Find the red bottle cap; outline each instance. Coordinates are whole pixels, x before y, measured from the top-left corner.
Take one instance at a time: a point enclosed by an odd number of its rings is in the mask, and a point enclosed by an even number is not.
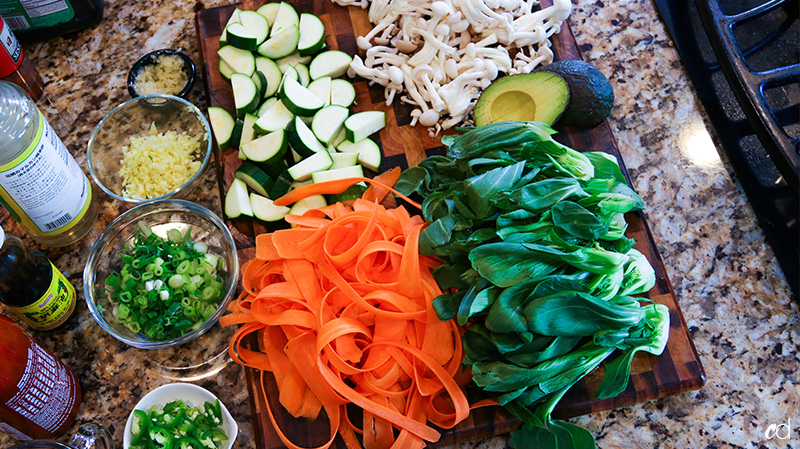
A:
[[[18,69],[23,59],[23,51],[20,44],[11,31],[10,27],[4,22],[0,16],[0,79],[8,76]]]

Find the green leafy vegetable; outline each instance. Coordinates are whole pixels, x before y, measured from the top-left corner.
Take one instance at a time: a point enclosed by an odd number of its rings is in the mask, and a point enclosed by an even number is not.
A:
[[[627,184],[616,159],[602,152],[578,152],[552,139],[555,131],[545,124],[533,122],[503,122],[482,127],[459,129],[460,135],[442,137],[448,148],[446,155],[432,156],[402,174],[395,187],[402,193],[422,196],[422,213],[428,224],[420,237],[420,253],[437,257],[446,264],[435,271],[435,279],[446,293],[434,299],[434,309],[441,320],[455,319],[467,328],[462,339],[465,355],[463,361],[471,370],[474,382],[525,423],[511,438],[516,449],[587,449],[596,447],[591,433],[577,426],[551,418],[552,410],[566,391],[620,350],[622,354],[606,364],[606,374],[596,395],[602,398],[615,396],[626,389],[632,359],[638,350],[660,355],[668,339],[669,317],[667,308],[630,295],[645,293],[655,285],[655,272],[645,256],[633,248],[635,241],[626,237],[625,213],[642,209],[645,203]]]

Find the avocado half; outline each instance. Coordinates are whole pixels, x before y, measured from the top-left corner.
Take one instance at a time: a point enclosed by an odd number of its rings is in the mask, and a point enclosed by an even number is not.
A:
[[[612,87],[605,75],[592,65],[581,60],[559,60],[538,69],[535,73],[547,73],[556,74],[566,81],[569,89],[569,102],[564,113],[559,120],[559,124],[588,128],[595,127],[604,121],[609,115],[614,103],[614,95]]]
[[[477,101],[473,112],[476,126],[481,126],[509,120],[524,121],[537,121],[553,125],[565,111],[570,98],[570,92],[567,82],[559,75],[547,72],[534,72],[534,73],[505,76],[496,80],[485,89]]]

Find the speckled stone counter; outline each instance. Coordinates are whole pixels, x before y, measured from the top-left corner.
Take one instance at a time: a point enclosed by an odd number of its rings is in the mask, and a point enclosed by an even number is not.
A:
[[[635,187],[647,203],[646,215],[707,374],[707,383],[701,390],[572,420],[595,434],[600,448],[800,448],[799,312],[784,277],[724,154],[720,153],[690,81],[650,0],[620,2],[579,0],[569,20],[585,58],[610,78],[617,97],[610,123]],[[49,99],[41,104],[46,115],[84,169],[86,144],[94,127],[107,112],[129,97],[124,87],[128,68],[140,55],[159,48],[182,47],[200,64],[194,21],[196,9],[221,5],[223,1],[151,0],[111,0],[106,2],[105,19],[99,26],[71,37],[24,46],[46,82]],[[228,363],[222,353],[230,331],[216,327],[210,334],[177,350],[149,352],[125,346],[103,332],[90,316],[80,294],[80,307],[65,326],[53,332],[33,334],[41,343],[64,360],[78,374],[85,396],[76,425],[90,420],[109,427],[120,447],[127,413],[148,390],[177,379],[197,383],[218,395],[237,419],[240,430],[235,448],[255,447],[249,400],[242,368]],[[82,271],[88,251],[102,228],[122,211],[122,206],[101,193],[100,217],[93,232],[80,242],[61,249],[44,248],[45,252],[81,292]],[[212,167],[192,199],[219,212],[220,199]],[[462,444],[458,448],[497,449],[511,447],[506,436]],[[765,438],[769,424],[788,424],[791,420],[789,439]],[[3,210],[0,219],[7,232],[26,235]],[[204,108],[205,103],[200,79],[188,99]],[[0,433],[0,448],[14,441]]]

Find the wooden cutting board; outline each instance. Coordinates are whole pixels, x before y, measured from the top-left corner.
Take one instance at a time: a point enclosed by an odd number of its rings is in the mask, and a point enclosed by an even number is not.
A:
[[[593,395],[602,380],[603,368],[598,369],[569,391],[555,411],[556,416],[564,418],[620,407],[702,388],[706,377],[650,231],[641,213],[629,213],[626,217],[629,224],[627,235],[638,242],[636,246],[649,260],[655,269],[657,282],[648,295],[651,300],[669,307],[671,318],[669,343],[661,357],[638,353],[633,362],[631,379],[625,392],[614,398],[599,400]],[[445,151],[438,138],[430,138],[426,128],[409,126],[411,108],[397,104],[386,106],[382,86],[370,88],[365,80],[355,81],[357,99],[352,111],[381,110],[386,112],[387,126],[376,140],[381,146],[384,156],[384,168],[413,166],[430,154],[441,154]],[[246,369],[258,447],[270,449],[284,448],[268,418],[265,397],[269,400],[281,428],[298,445],[312,447],[327,441],[327,421],[323,418],[313,423],[293,419],[277,405],[275,386],[270,374]],[[231,88],[218,71],[218,39],[234,8],[255,9],[265,0],[247,0],[239,4],[201,10],[196,14],[196,24],[202,52],[208,104],[234,111]],[[301,12],[312,12],[321,18],[328,31],[327,44],[330,49],[339,49],[352,54],[357,51],[355,39],[371,30],[365,9],[337,7],[329,0],[289,0]],[[498,407],[485,407],[473,411],[468,419],[451,430],[443,430],[441,439],[434,446],[447,445],[505,433],[518,428],[521,423]],[[604,124],[590,130],[557,127],[559,141],[577,150],[602,150],[617,157],[624,171],[624,166],[609,126]],[[256,220],[227,220],[243,259],[248,260],[253,254],[254,236],[267,230]],[[235,149],[220,153],[216,148],[217,167],[222,198],[240,163]],[[568,25],[564,23],[561,32],[553,38],[553,47],[558,59],[582,59]],[[481,392],[469,391],[470,398],[481,398]]]

